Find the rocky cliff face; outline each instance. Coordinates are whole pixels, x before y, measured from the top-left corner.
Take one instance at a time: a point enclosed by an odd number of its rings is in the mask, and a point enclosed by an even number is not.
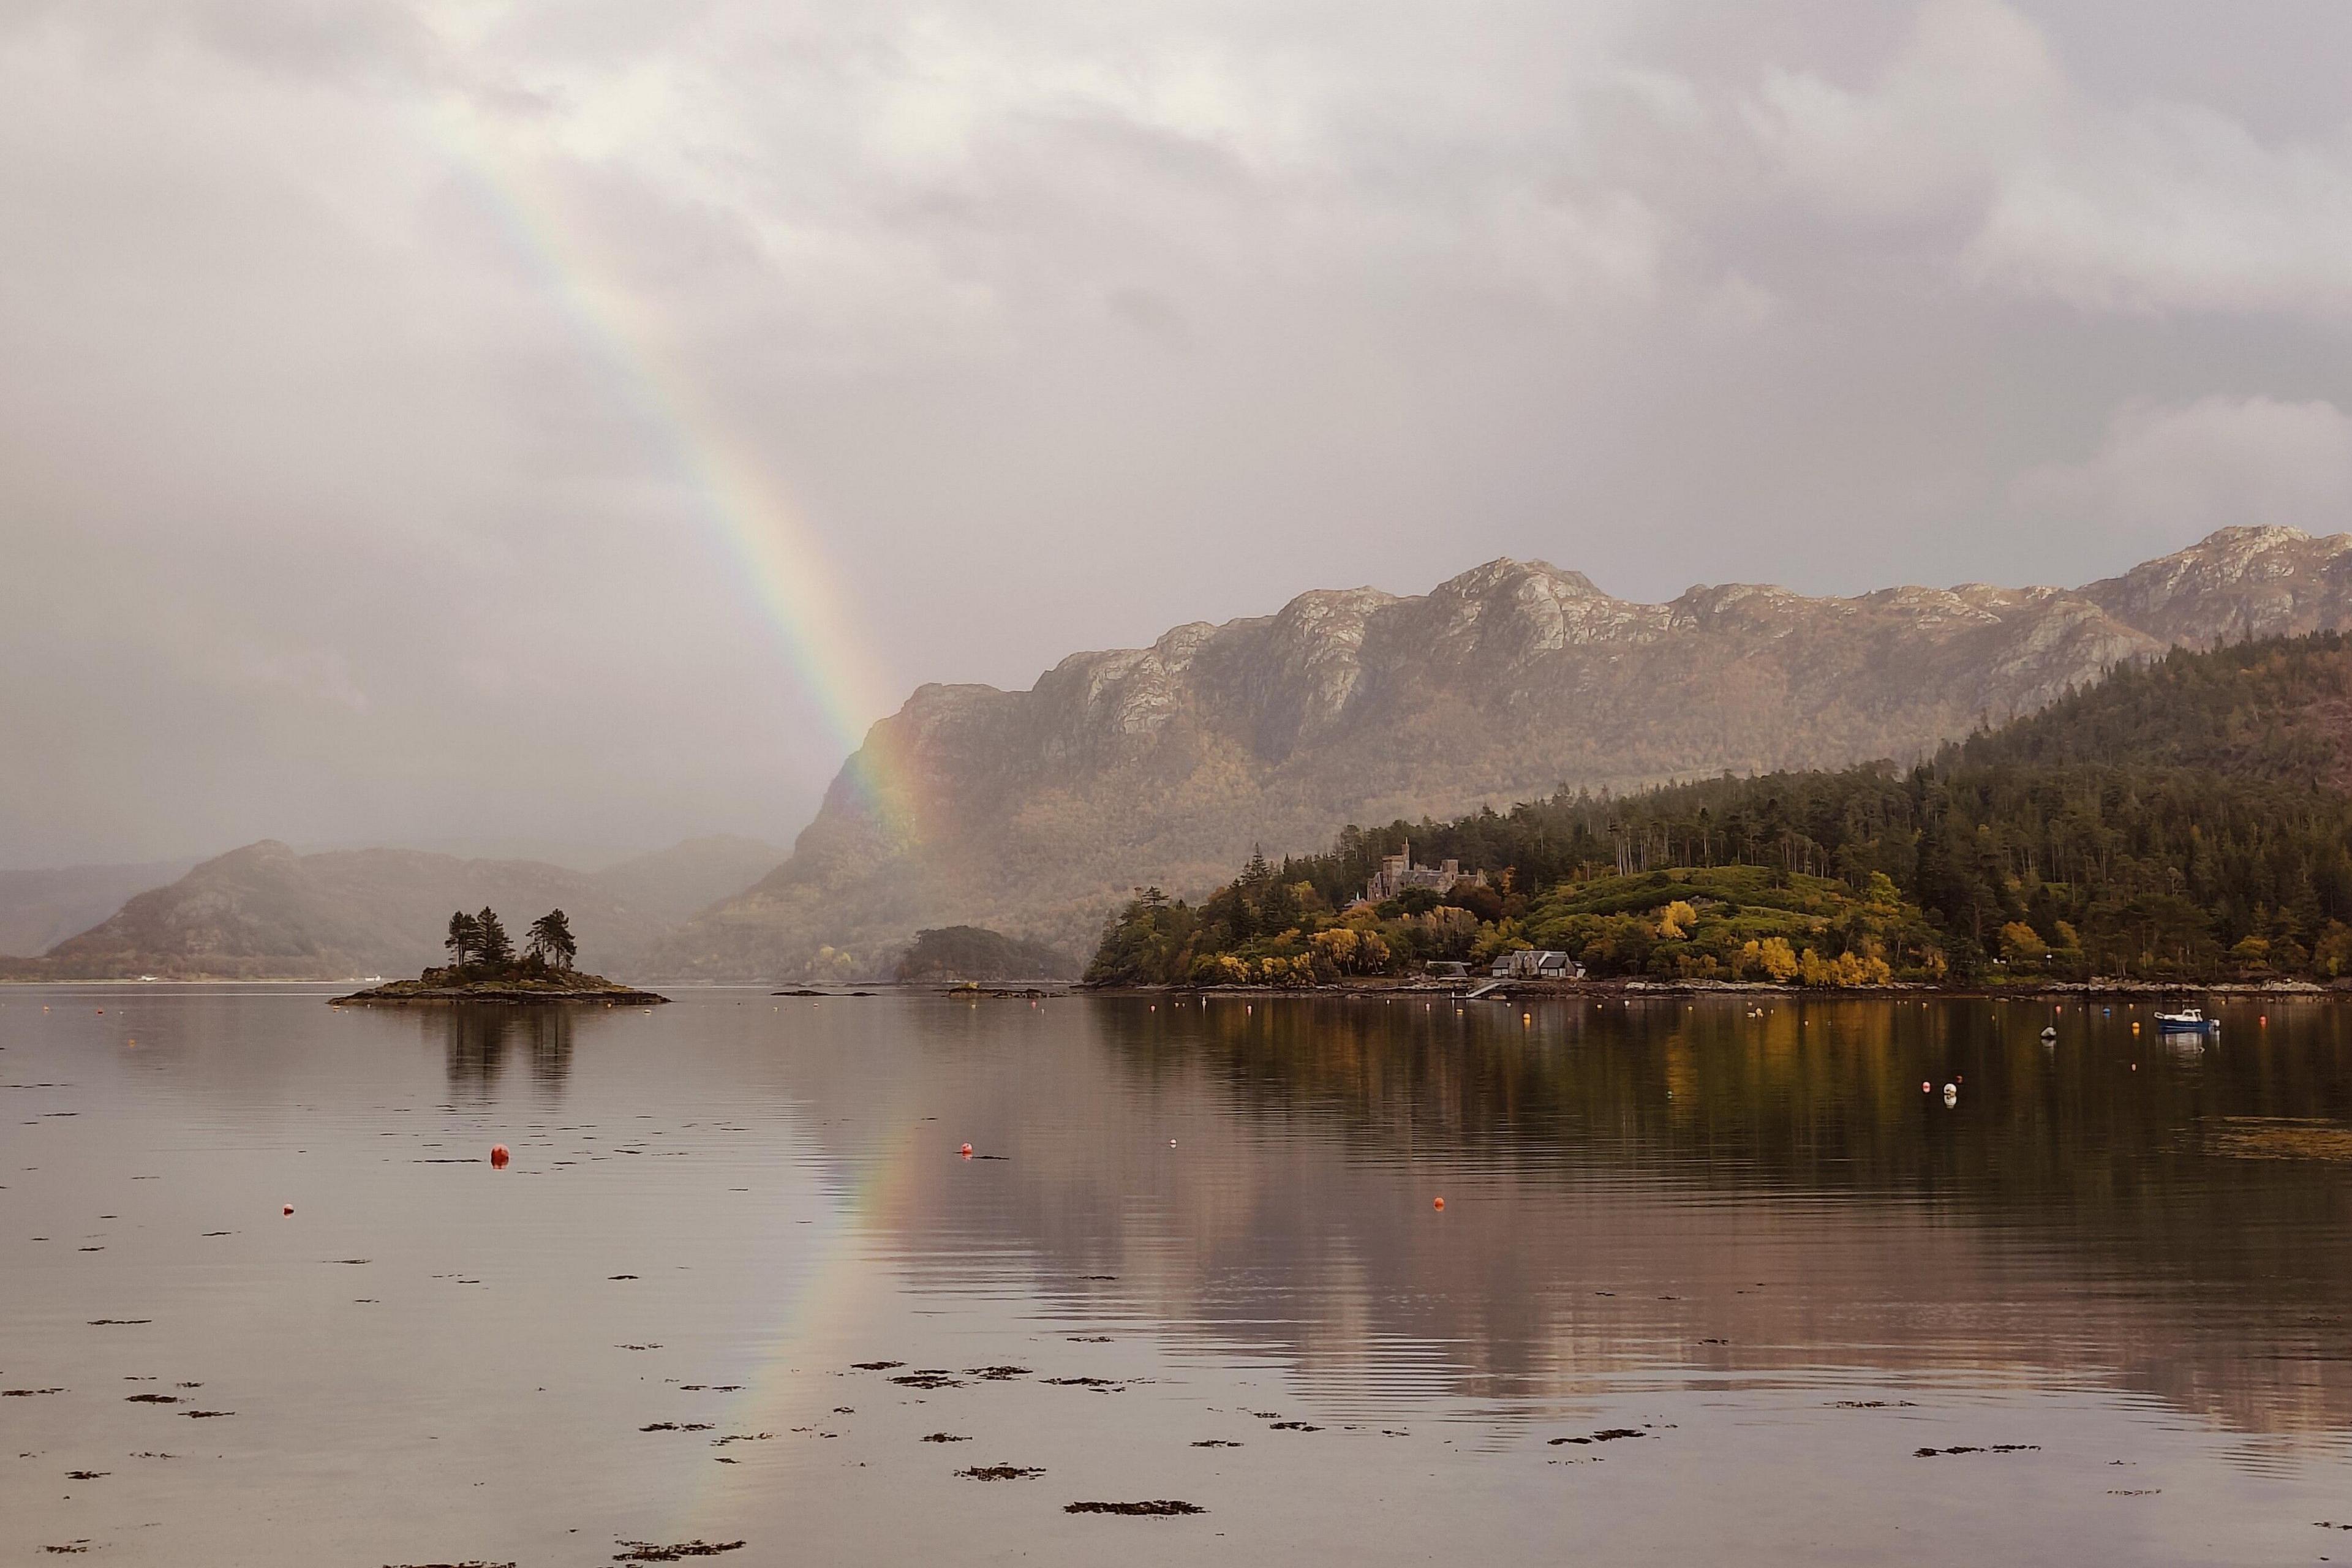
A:
[[[1570,787],[1624,789],[1688,776],[1915,757],[1978,724],[2035,710],[2114,663],[2188,644],[2352,624],[2352,536],[2250,528],[2226,530],[2185,551],[2084,588],[1899,587],[1853,598],[1810,598],[1765,585],[1697,586],[1665,605],[1612,599],[1580,574],[1536,562],[1493,561],[1412,598],[1365,589],[1305,594],[1269,617],[1177,626],[1148,648],[1070,656],[1024,693],[977,686],[925,686],[872,731],[782,868],[663,942],[651,962],[659,974],[775,978],[871,973],[919,926],[974,923],[1081,952],[1136,883],[1192,893],[1227,877],[1256,843],[1272,854],[1322,847],[1341,825],[1448,815]]]

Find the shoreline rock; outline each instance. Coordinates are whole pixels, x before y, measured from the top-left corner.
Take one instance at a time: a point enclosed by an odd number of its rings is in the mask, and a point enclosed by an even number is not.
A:
[[[2153,981],[2110,979],[2020,982],[1992,986],[1898,982],[1874,987],[1807,986],[1760,982],[1612,978],[1572,980],[1510,979],[1480,1000],[1504,1001],[1510,998],[1721,996],[1839,999],[1937,998],[1944,999],[2150,998],[2201,995],[2247,998],[2312,999],[2352,997],[2352,987],[2341,983],[2325,985],[2297,977],[2267,981]],[[1076,987],[1077,994],[1108,996],[1177,995],[1244,997],[1461,996],[1486,979],[1439,981],[1401,975],[1310,986],[1096,985]]]
[[[648,1005],[668,1003],[669,998],[594,975],[568,973],[546,978],[488,980],[450,984],[438,980],[417,979],[398,981],[329,1000],[331,1005],[455,1005],[471,1003],[510,1005]]]

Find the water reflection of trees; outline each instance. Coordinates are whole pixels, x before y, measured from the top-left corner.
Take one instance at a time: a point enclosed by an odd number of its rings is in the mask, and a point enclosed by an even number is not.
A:
[[[569,1074],[575,1026],[574,1016],[568,1008],[457,1005],[443,1009],[438,1019],[428,1018],[423,1026],[429,1037],[437,1026],[442,1037],[447,1078],[452,1092],[487,1097],[499,1082],[509,1054],[519,1050],[526,1060],[532,1086],[548,1094],[560,1090]]]
[[[1318,1112],[1363,1140],[1485,1155],[1528,1167],[1669,1163],[1682,1174],[1896,1194],[1955,1193],[2050,1214],[2084,1205],[2105,1209],[2188,1184],[2205,1192],[2225,1174],[2277,1175],[2259,1162],[2206,1159],[2204,1129],[2222,1117],[2352,1117],[2352,1020],[2337,1008],[2308,1007],[2204,1053],[2180,1055],[2148,1035],[2132,1037],[2127,1015],[2062,1014],[2062,1045],[2046,1047],[2037,1037],[2045,1011],[1986,1004],[1775,1003],[1759,1018],[1739,1005],[1584,1003],[1529,1009],[1403,1002],[1197,1003],[1170,1014],[1104,1009],[1103,1037],[1131,1071],[1149,1077],[1210,1066],[1245,1103]],[[1921,1083],[1962,1085],[1965,1115],[1952,1112]]]
[[[1206,1077],[1254,1123],[1288,1123],[1281,1179],[1249,1183],[1254,1213],[1230,1216],[1232,1179],[1184,1223],[1205,1264],[1248,1258],[1249,1233],[1295,1238],[1297,1267],[1311,1268],[1318,1247],[1343,1258],[1370,1310],[1416,1300],[1444,1319],[1415,1326],[1464,1346],[1502,1385],[1536,1376],[1562,1352],[1607,1363],[1643,1335],[1731,1341],[1748,1367],[1810,1354],[1833,1319],[1890,1367],[1949,1362],[2069,1370],[2084,1360],[2177,1403],[2252,1428],[2337,1426],[2352,1415],[2352,1372],[2312,1348],[2344,1328],[2352,1250],[2327,1241],[2344,1231],[2352,1172],[2326,1162],[2236,1158],[2216,1132],[2242,1118],[2352,1116],[2352,1021],[2340,1007],[2283,1007],[2264,1025],[2249,1007],[2212,1051],[2176,1053],[2118,1009],[2065,1009],[2054,1049],[2037,1038],[2047,1008],[1940,1003],[1697,1005],[1664,1001],[1500,1008],[1420,999],[1259,1001],[1098,1008],[1099,1035],[1122,1076],[1172,1097]],[[1404,1164],[1480,1185],[1482,1199],[1423,1237],[1360,1213],[1369,1180],[1300,1159],[1299,1134],[1337,1143],[1358,1171]],[[1631,1286],[1681,1303],[1630,1312],[1599,1291]],[[1944,1083],[1960,1085],[1959,1108],[1944,1106]]]

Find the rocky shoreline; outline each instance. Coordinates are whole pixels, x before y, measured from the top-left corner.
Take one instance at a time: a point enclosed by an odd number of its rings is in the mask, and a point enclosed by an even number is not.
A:
[[[402,980],[329,1000],[331,1005],[450,1005],[471,1003],[518,1005],[648,1005],[667,1003],[670,998],[593,975],[565,973],[559,978],[486,981],[450,984],[424,980]]]
[[[1627,979],[1544,980],[1511,978],[1481,998],[1600,996],[1617,998],[1711,995],[1837,999],[1906,998],[1971,999],[2235,997],[2273,999],[2352,998],[2352,984],[2324,985],[2303,980],[2214,982],[2100,979],[2078,982],[2036,982],[1993,985],[1950,985],[1898,982],[1872,987],[1803,986],[1766,982]],[[1081,987],[1091,994],[1277,996],[1413,994],[1458,996],[1487,981],[1402,977],[1371,979],[1307,987],[1235,985]]]

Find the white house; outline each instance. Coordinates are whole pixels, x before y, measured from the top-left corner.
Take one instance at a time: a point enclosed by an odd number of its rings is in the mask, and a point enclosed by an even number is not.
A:
[[[1489,973],[1495,978],[1550,979],[1574,979],[1582,977],[1582,970],[1567,952],[1553,950],[1526,949],[1496,955]]]

